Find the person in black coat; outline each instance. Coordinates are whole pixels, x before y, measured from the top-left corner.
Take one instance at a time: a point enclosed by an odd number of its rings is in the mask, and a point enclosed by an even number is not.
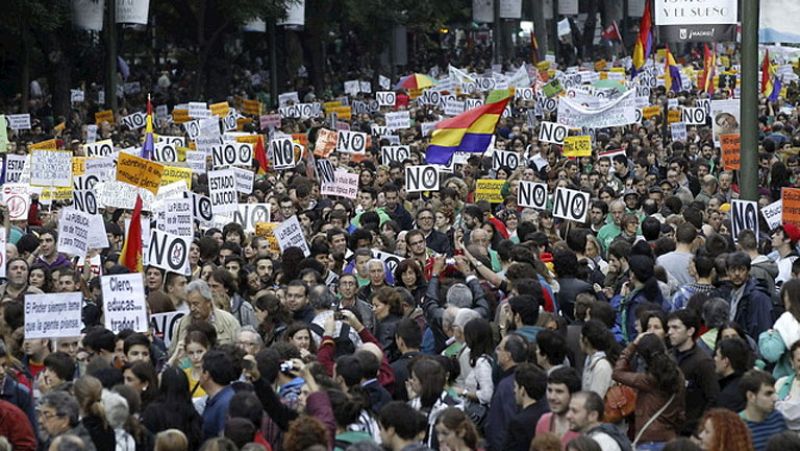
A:
[[[410,376],[409,367],[411,361],[421,355],[420,349],[422,341],[422,332],[415,321],[409,318],[404,318],[398,324],[395,333],[395,340],[398,350],[401,354],[399,358],[390,364],[395,376],[394,394],[396,399],[404,401],[408,400],[405,384]]]
[[[505,442],[502,449],[506,451],[528,451],[531,442],[535,434],[535,426],[543,414],[549,412],[549,408],[545,398],[547,383],[547,373],[530,362],[517,365],[515,375],[515,398],[520,409],[509,421]]]
[[[726,408],[737,413],[743,410],[747,404],[744,394],[739,389],[739,384],[742,376],[752,365],[752,354],[747,344],[741,338],[728,338],[718,342],[714,357],[716,373],[719,377],[720,391],[714,407]]]
[[[178,429],[184,432],[189,442],[189,449],[198,449],[201,443],[202,429],[202,418],[197,412],[192,402],[188,379],[184,371],[174,367],[167,367],[161,374],[158,397],[146,407],[141,416],[142,422],[147,429],[154,434],[167,429]]]
[[[570,321],[574,321],[574,306],[575,300],[578,294],[583,293],[595,294],[594,289],[591,284],[583,280],[577,278],[579,266],[576,254],[570,250],[556,250],[553,256],[553,264],[559,286],[559,291],[557,295],[557,302],[561,315]]]

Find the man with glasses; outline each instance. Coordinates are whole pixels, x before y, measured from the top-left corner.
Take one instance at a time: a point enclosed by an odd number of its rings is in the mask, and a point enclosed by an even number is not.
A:
[[[187,333],[188,327],[194,322],[204,321],[212,324],[217,332],[217,342],[221,345],[234,343],[241,325],[234,316],[226,311],[214,307],[212,290],[204,280],[195,280],[186,285],[187,301],[190,313],[182,317],[178,325],[169,350],[170,356],[177,350],[177,344],[183,341]],[[287,288],[287,298],[289,297]]]
[[[352,310],[358,313],[362,323],[368,330],[373,330],[375,323],[374,313],[370,304],[362,300],[358,299],[357,295],[358,291],[358,283],[355,274],[344,274],[340,277],[338,287],[339,307]]]
[[[428,247],[438,253],[450,255],[452,254],[451,245],[446,235],[434,229],[434,214],[432,210],[428,208],[423,208],[418,211],[416,218],[416,224],[419,230],[422,232]]]
[[[69,393],[62,391],[52,391],[43,397],[37,410],[38,421],[41,429],[47,433],[48,438],[40,449],[49,449],[51,444],[61,435],[74,435],[82,440],[87,450],[94,449],[93,441],[87,429],[79,420],[80,409],[77,400]]]
[[[434,254],[428,247],[423,232],[419,230],[411,230],[405,236],[408,252],[408,257],[416,260],[424,270],[424,273],[426,280],[430,280],[430,269],[433,263]]]

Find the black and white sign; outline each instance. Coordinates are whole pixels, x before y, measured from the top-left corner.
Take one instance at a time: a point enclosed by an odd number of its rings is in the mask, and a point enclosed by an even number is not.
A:
[[[12,115],[7,115],[5,116],[8,123],[8,127],[14,130],[31,130],[31,119],[30,114],[14,114]]]
[[[229,166],[241,166],[250,167],[253,159],[253,148],[251,144],[232,141],[228,141],[220,145],[216,145],[212,146],[212,168],[219,168]]]
[[[271,222],[270,204],[266,203],[262,204],[238,204],[238,210],[233,212],[233,221],[241,225],[246,232],[254,232],[257,223],[262,222]]]
[[[389,166],[388,165],[393,162],[397,162],[401,163],[410,157],[410,150],[409,146],[405,145],[400,145],[396,146],[381,146],[381,164]]]
[[[46,150],[33,150],[31,154],[31,175],[30,184],[38,186],[63,187],[69,187],[72,183],[72,152],[68,151]]]
[[[758,238],[759,224],[758,216],[759,210],[758,203],[754,201],[750,201],[731,199],[732,225],[732,233],[735,242],[738,242],[738,236],[741,231],[746,230],[752,230]]]
[[[174,144],[164,142],[160,142],[155,144],[154,149],[154,160],[158,162],[170,163],[178,161],[178,153],[176,148]]]
[[[155,143],[167,143],[172,145],[177,148],[178,147],[186,147],[185,137],[175,136],[171,136],[159,135]]]
[[[151,229],[148,253],[148,260],[149,264],[165,270],[188,276],[192,274],[189,263],[189,250],[191,239],[190,237],[183,237],[160,231],[156,229]]]
[[[376,99],[379,106],[394,107],[396,102],[396,96],[395,92],[389,91],[377,91],[376,94]]]
[[[504,166],[509,168],[514,172],[519,166],[520,160],[520,156],[518,153],[510,151],[495,150],[495,151],[492,157],[492,168],[497,171],[499,168]]]
[[[683,107],[681,110],[681,122],[683,122],[687,125],[705,125],[707,120],[707,115],[705,109],[702,107]]]
[[[169,348],[177,330],[179,322],[186,314],[186,312],[169,312],[165,313],[154,313],[150,315],[150,325],[154,335],[162,339],[166,347]]]
[[[194,220],[202,224],[206,224],[212,221],[214,215],[213,212],[213,208],[209,197],[199,194],[191,192],[185,192],[184,196],[188,197],[192,202],[192,213]]]
[[[524,101],[534,101],[535,99],[534,88],[519,88],[515,90],[515,98],[520,99]]]
[[[303,250],[305,256],[310,256],[310,251],[302,227],[296,215],[295,215],[279,224],[273,231],[282,253],[287,247],[297,247]]]
[[[518,192],[518,205],[522,207],[528,207],[542,210],[546,209],[547,199],[547,184],[527,181],[520,181]]]
[[[192,238],[194,232],[193,207],[191,199],[182,198],[178,199],[172,199],[164,200],[158,212],[158,230],[172,234]]]
[[[66,207],[61,210],[60,214],[58,236],[58,243],[57,247],[58,251],[72,256],[85,257],[87,249],[91,222],[88,214],[70,207]]]
[[[101,287],[103,298],[103,307],[105,322],[105,328],[115,333],[128,329],[138,332],[146,332],[148,328],[147,311],[145,300],[143,278],[142,274],[137,273],[133,274],[124,274],[101,276]]]
[[[114,152],[114,145],[112,139],[108,139],[99,141],[89,144],[85,144],[84,148],[87,157],[104,157],[111,156]]]
[[[295,151],[295,145],[291,139],[292,138],[278,138],[272,140],[270,143],[270,155],[269,160],[273,169],[282,170],[293,168],[297,165],[298,154]]]
[[[572,220],[581,223],[585,222],[588,216],[590,205],[590,194],[580,191],[560,187],[556,189],[553,210],[552,212],[554,217],[563,219]]]
[[[565,139],[568,135],[569,129],[567,126],[561,124],[544,121],[540,122],[539,137],[539,141],[562,145],[563,145]]]
[[[97,214],[97,203],[96,194],[93,189],[85,189],[83,190],[73,190],[73,204],[76,209],[92,215]]]
[[[237,203],[238,199],[237,192],[236,176],[232,169],[223,169],[223,170],[208,171],[208,176],[209,190],[213,214],[222,214],[231,213],[237,209]]]
[[[81,292],[72,292],[70,293],[31,294],[25,295],[25,325],[24,335],[26,339],[49,339],[65,337],[80,337],[83,327],[82,316],[83,298]]]
[[[419,166],[407,166],[405,173],[405,182],[406,192],[439,191],[439,173],[435,165],[421,165]]]
[[[320,185],[330,184],[335,182],[335,170],[332,163],[326,159],[316,159],[315,164],[318,177],[320,181]]]
[[[230,168],[234,171],[237,192],[243,194],[248,195],[252,193],[253,189],[254,182],[255,176],[254,172],[250,170],[237,167]]]
[[[137,112],[124,117],[121,120],[122,124],[129,128],[131,130],[135,130],[144,127],[146,124],[146,114],[143,112]]]
[[[336,150],[343,153],[363,154],[366,152],[367,134],[360,132],[342,131],[338,131],[338,136]]]
[[[386,126],[390,130],[397,130],[411,128],[410,113],[407,111],[400,111],[398,112],[390,112],[385,114]]]
[[[26,156],[10,154],[6,154],[5,166],[4,168],[5,174],[4,183],[19,183],[25,164]]]

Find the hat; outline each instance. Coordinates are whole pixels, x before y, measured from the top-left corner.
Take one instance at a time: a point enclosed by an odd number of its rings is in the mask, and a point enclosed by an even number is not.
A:
[[[630,195],[636,196],[638,199],[639,195],[638,192],[632,189],[625,190],[623,198],[623,199],[629,196]]]
[[[788,237],[791,241],[793,243],[800,241],[800,228],[796,225],[792,223],[784,223],[783,226],[784,235]]]
[[[729,203],[724,203],[720,205],[719,210],[719,211],[723,213],[727,213],[729,212],[731,208],[731,204]]]
[[[661,186],[653,186],[648,189],[649,194],[650,193],[656,193],[663,194],[663,190],[659,187]]]

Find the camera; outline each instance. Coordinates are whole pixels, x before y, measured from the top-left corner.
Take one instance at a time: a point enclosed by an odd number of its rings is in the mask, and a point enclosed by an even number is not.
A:
[[[340,321],[344,321],[345,319],[345,317],[342,312],[337,310],[338,311],[334,311],[333,318],[334,316],[334,320]]]
[[[287,373],[291,372],[294,368],[293,367],[293,363],[290,361],[285,361],[280,364],[280,371],[283,373]]]

